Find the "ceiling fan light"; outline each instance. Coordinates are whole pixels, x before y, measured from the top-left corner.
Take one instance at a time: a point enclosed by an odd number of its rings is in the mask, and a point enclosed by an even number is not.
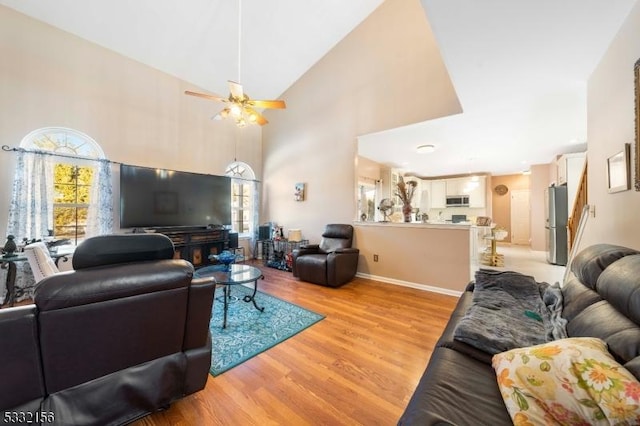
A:
[[[242,109],[239,105],[235,104],[229,108],[231,113],[234,117],[238,117],[241,116],[242,110]]]
[[[226,108],[222,110],[219,115],[222,118],[227,118],[229,114],[229,109]]]
[[[416,151],[421,154],[431,153],[435,151],[435,145],[429,144],[425,144],[416,147]]]
[[[249,121],[253,123],[257,121],[257,115],[255,113],[251,113],[250,115],[249,113]]]

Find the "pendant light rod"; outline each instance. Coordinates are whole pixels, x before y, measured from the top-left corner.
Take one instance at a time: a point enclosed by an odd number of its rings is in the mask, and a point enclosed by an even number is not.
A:
[[[242,36],[242,0],[238,0],[238,83],[241,83],[241,56]]]

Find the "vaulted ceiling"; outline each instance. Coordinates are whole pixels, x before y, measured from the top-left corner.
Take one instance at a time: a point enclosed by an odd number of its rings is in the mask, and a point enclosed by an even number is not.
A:
[[[586,142],[586,82],[636,0],[541,0],[534,2],[506,0],[421,0],[464,111],[462,114],[359,137],[360,154],[424,175],[441,175],[487,171],[496,174],[516,173],[534,164],[549,162],[557,153],[583,149]],[[227,95],[227,80],[240,80],[252,98],[265,99],[278,97],[381,4],[383,0],[269,0],[190,0],[179,2],[172,0],[0,0],[2,4],[218,94]],[[434,144],[437,151],[427,156],[415,154],[415,145]]]

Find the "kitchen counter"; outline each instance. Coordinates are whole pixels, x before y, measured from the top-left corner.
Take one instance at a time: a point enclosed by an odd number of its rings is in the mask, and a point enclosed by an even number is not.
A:
[[[455,223],[443,221],[430,221],[426,222],[358,222],[354,222],[353,226],[369,226],[392,227],[401,227],[424,228],[430,228],[443,229],[447,228],[456,229],[468,229],[472,227],[476,227],[476,225],[469,222],[463,222]]]
[[[415,222],[411,223],[397,222],[354,222],[354,246],[360,250],[360,256],[357,275],[380,281],[453,295],[460,295],[477,270],[478,234],[478,227],[469,223],[427,223]]]

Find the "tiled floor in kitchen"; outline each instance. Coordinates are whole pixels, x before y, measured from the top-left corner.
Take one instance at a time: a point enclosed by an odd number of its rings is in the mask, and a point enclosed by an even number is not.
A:
[[[492,267],[492,269],[503,270],[510,270],[533,276],[539,282],[543,281],[552,284],[556,282],[562,282],[566,267],[549,264],[546,259],[546,252],[542,251],[533,251],[528,246],[508,245],[500,245],[496,248],[498,253],[504,255],[504,267]],[[482,265],[483,269],[488,267]]]

